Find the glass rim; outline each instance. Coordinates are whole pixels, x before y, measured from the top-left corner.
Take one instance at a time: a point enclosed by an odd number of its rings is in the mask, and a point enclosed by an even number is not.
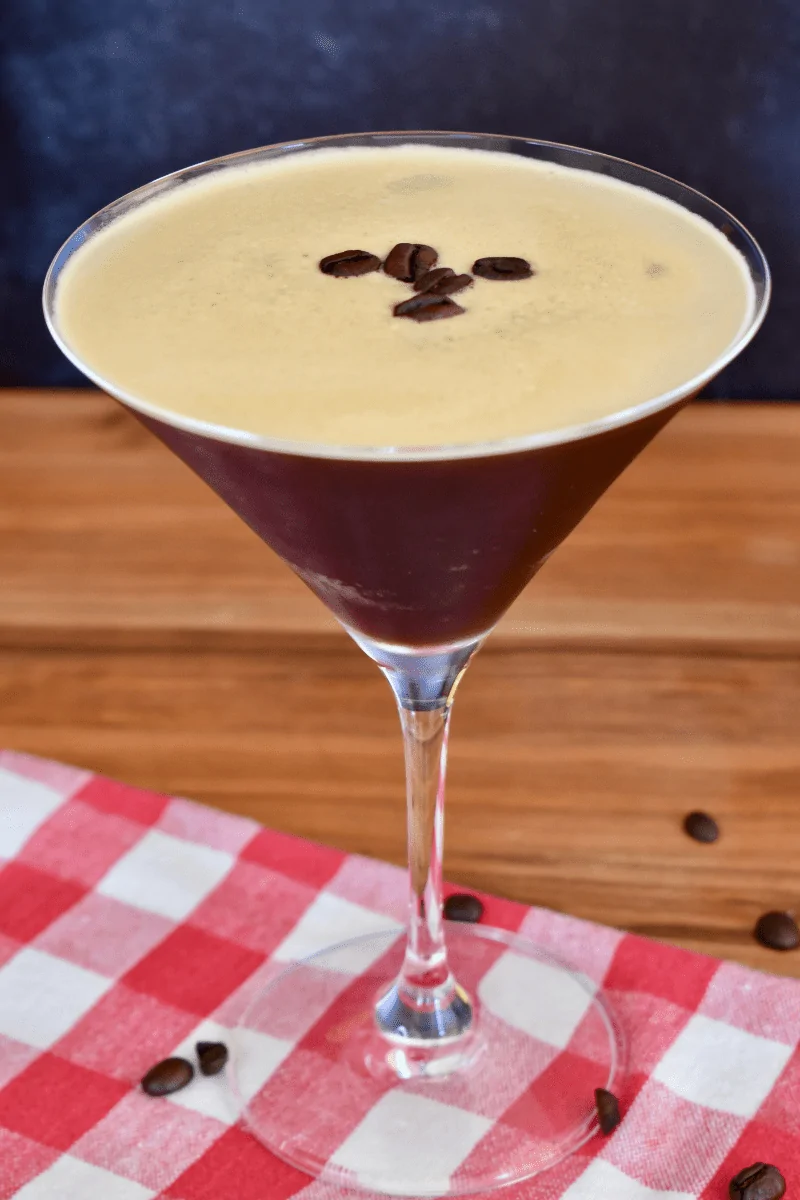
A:
[[[390,462],[444,460],[512,454],[554,446],[610,432],[678,404],[701,389],[747,346],[764,321],[771,297],[771,274],[763,250],[743,223],[704,193],[667,175],[617,156],[553,141],[512,135],[440,130],[403,130],[349,133],[290,140],[223,155],[165,174],[119,197],[86,219],[63,243],[50,264],[43,285],[42,304],[48,330],[63,354],[93,383],[134,411],[182,431],[248,448],[303,457]],[[248,160],[255,161],[342,144],[427,144],[459,139],[476,143],[496,141],[519,147],[528,146],[581,157],[586,164],[599,163],[630,170],[642,179],[635,184],[664,197],[666,190],[697,199],[739,235],[754,261],[741,252],[755,286],[755,300],[751,315],[729,345],[701,372],[664,393],[593,420],[534,433],[481,442],[444,443],[430,446],[340,445],[275,438],[180,414],[128,393],[88,366],[60,333],[56,312],[57,281],[61,270],[86,241],[116,219],[172,187]],[[680,199],[668,194],[666,198],[687,209]],[[659,181],[663,188],[648,187],[647,180]]]

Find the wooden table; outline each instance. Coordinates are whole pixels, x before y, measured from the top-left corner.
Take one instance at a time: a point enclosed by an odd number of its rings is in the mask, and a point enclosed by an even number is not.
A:
[[[512,609],[471,669],[455,708],[446,867],[454,880],[800,977],[800,953],[781,955],[756,946],[749,931],[764,909],[800,907],[800,406],[696,405],[679,416],[617,483]],[[405,854],[400,736],[389,688],[314,597],[185,467],[99,392],[0,392],[0,744],[90,767],[139,785],[181,793],[338,846],[401,862]],[[696,806],[718,817],[724,834],[715,846],[696,845],[681,832],[682,816]]]

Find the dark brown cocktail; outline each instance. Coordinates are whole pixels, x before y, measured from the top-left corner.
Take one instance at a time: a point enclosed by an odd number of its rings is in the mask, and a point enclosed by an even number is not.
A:
[[[485,635],[546,559],[618,475],[673,414],[671,408],[602,434],[511,454],[414,461],[375,461],[316,457],[269,452],[205,438],[144,417],[145,422],[194,470],[289,564],[346,626],[380,642],[416,647],[446,644]]]

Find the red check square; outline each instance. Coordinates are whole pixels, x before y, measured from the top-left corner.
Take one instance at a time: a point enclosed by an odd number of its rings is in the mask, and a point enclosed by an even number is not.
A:
[[[29,942],[84,896],[86,888],[50,875],[14,860],[0,870],[0,931],[22,943]]]
[[[130,988],[150,995],[167,1004],[204,1016],[212,1012],[264,962],[266,956],[186,924],[176,929],[159,945],[127,973],[123,980]]]
[[[170,1200],[272,1200],[287,1200],[310,1185],[311,1181],[307,1175],[287,1165],[269,1153],[248,1133],[238,1127],[230,1129],[195,1163],[168,1188],[164,1196]]]
[[[305,841],[284,833],[263,829],[247,844],[240,857],[245,861],[255,862],[319,890],[323,888],[335,875],[347,857],[343,852],[333,848]]]
[[[694,954],[676,947],[654,942],[629,934],[619,944],[604,981],[605,988],[649,993],[692,1011],[696,1010],[709,984],[720,964],[717,960]]]
[[[127,1085],[47,1052],[39,1057],[0,1091],[0,1125],[42,1144],[64,1151],[107,1114],[129,1090]]]
[[[159,819],[169,803],[169,797],[154,792],[135,788],[96,775],[74,795],[74,799],[79,799],[99,812],[119,815],[147,826],[153,825]]]
[[[518,1128],[524,1132],[534,1129],[539,1130],[549,1127],[556,1139],[561,1131],[576,1127],[592,1113],[595,1088],[604,1086],[607,1081],[607,1072],[596,1063],[567,1049],[559,1053],[551,1060],[523,1094],[502,1115],[503,1124]]]

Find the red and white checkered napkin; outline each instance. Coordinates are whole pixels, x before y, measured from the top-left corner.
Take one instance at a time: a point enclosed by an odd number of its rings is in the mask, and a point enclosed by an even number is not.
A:
[[[37,1200],[285,1200],[338,1200],[342,1196],[275,1159],[240,1126],[224,1077],[197,1078],[189,1088],[161,1101],[148,1098],[135,1086],[146,1069],[163,1056],[189,1051],[196,1039],[228,1039],[251,994],[287,962],[344,937],[392,926],[403,917],[404,874],[390,866],[301,841],[186,801],[133,789],[72,768],[8,752],[0,757],[0,1196]],[[576,963],[607,991],[628,1032],[631,1069],[622,1099],[627,1116],[611,1139],[596,1138],[560,1166],[509,1192],[507,1200],[636,1200],[726,1197],[728,1177],[756,1160],[774,1161],[792,1181],[800,1176],[800,985],[572,919],[487,897],[487,923],[522,931]],[[524,1136],[526,1096],[494,1098],[488,1083],[483,1113],[459,1124],[458,1145],[443,1134],[436,1150],[451,1173],[495,1136]],[[333,1150],[358,1127],[382,1133],[381,1099],[362,1112],[340,1095],[331,1108]],[[272,1038],[276,1096],[296,1057],[310,1052],[301,1029],[294,1039]]]

